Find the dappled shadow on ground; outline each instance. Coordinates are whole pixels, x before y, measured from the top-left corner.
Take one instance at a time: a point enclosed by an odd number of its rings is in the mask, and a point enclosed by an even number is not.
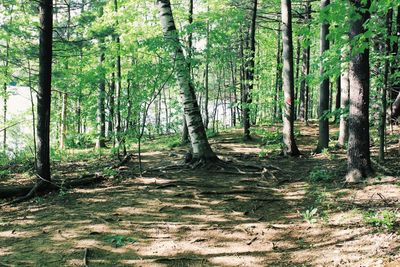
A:
[[[0,265],[11,266],[83,266],[85,252],[88,266],[362,266],[379,266],[399,256],[399,238],[397,232],[385,232],[367,225],[363,219],[363,214],[371,209],[393,208],[397,204],[400,188],[395,177],[382,176],[381,180],[373,179],[362,185],[349,187],[341,183],[345,168],[344,151],[337,150],[321,155],[312,155],[313,143],[316,127],[301,129],[299,137],[303,156],[295,159],[285,158],[274,152],[259,158],[261,140],[242,144],[237,132],[233,132],[216,137],[212,144],[225,159],[245,163],[279,167],[263,175],[243,175],[201,171],[150,172],[139,177],[134,162],[104,183],[94,187],[78,188],[69,191],[56,193],[18,205],[2,207],[0,221]],[[170,151],[145,154],[146,168],[173,162],[178,163],[185,148],[176,148]],[[309,176],[317,169],[327,169],[336,176],[328,182],[311,182]],[[318,212],[309,218],[304,214],[315,208]]]

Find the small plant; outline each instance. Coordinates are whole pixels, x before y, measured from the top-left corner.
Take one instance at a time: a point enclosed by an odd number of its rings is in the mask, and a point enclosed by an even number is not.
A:
[[[265,150],[261,150],[258,154],[258,157],[261,158],[265,158],[267,156],[267,152]]]
[[[305,210],[307,211],[301,212],[301,216],[302,215],[304,221],[308,222],[310,224],[316,223],[317,221],[318,213],[318,209],[316,208],[313,208],[309,209]]]
[[[44,198],[40,197],[36,197],[34,200],[37,204],[41,204],[45,203],[45,202]]]
[[[11,171],[7,169],[3,170],[0,170],[0,178],[4,178],[8,176],[10,173],[11,175]]]
[[[334,174],[333,172],[327,169],[323,169],[318,167],[312,170],[309,175],[309,180],[312,182],[329,182],[333,180]]]
[[[58,193],[58,196],[61,197],[65,196],[67,193],[67,191],[65,187],[64,186],[64,180],[63,180],[60,186],[60,189]]]
[[[116,177],[118,175],[118,171],[115,170],[111,168],[107,167],[108,168],[104,168],[103,171],[103,175],[107,177]]]
[[[106,241],[110,243],[116,247],[116,248],[125,246],[126,244],[133,243],[137,242],[138,241],[133,238],[122,235],[114,235],[112,236],[107,237]]]
[[[384,211],[373,212],[369,212],[364,215],[364,219],[366,223],[378,228],[385,230],[392,231],[396,224],[396,221],[398,214],[395,212],[387,210],[382,210]]]

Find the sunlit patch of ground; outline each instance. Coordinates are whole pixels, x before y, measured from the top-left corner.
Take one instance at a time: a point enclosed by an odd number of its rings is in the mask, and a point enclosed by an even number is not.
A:
[[[263,145],[259,136],[250,142],[242,143],[239,129],[215,137],[212,141],[214,149],[225,159],[246,164],[277,166],[281,171],[271,170],[272,175],[254,176],[187,170],[146,173],[139,178],[136,160],[129,163],[128,167],[102,184],[90,187],[70,189],[62,194],[56,193],[14,206],[3,206],[0,211],[0,266],[82,266],[85,252],[89,266],[333,266],[382,266],[400,259],[400,241],[398,224],[390,231],[366,224],[365,213],[383,210],[398,210],[400,191],[398,172],[391,176],[379,173],[361,185],[347,186],[342,183],[345,169],[345,151],[335,149],[320,155],[314,155],[317,132],[316,124],[309,128],[297,123],[299,145],[303,157],[292,159],[280,156],[278,151],[271,151],[265,156],[259,156]],[[162,152],[145,151],[143,160],[145,168],[181,163],[185,148],[177,148]],[[103,171],[105,167],[114,164],[107,156],[78,163],[56,163],[59,174],[67,174],[73,169],[85,171]],[[331,183],[310,182],[310,173],[320,168],[330,170],[335,176]],[[400,170],[396,145],[390,144],[388,152],[388,162],[384,167],[394,171]],[[318,209],[315,215],[306,215],[314,208]],[[279,127],[271,127],[272,132]]]

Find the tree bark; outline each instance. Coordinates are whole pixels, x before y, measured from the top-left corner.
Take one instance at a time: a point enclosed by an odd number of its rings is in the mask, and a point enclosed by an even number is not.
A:
[[[347,69],[343,69],[342,68],[340,80],[341,79],[340,85],[341,83],[341,91],[340,98],[341,96],[340,105],[341,110],[342,108],[342,113],[340,116],[339,129],[339,133],[338,144],[340,147],[344,147],[348,140],[348,120],[347,115],[343,114],[344,110],[348,109],[349,101],[350,86],[349,79],[349,72]]]
[[[390,54],[391,45],[390,38],[392,29],[392,25],[393,9],[389,9],[386,15],[386,22],[387,32],[384,51],[386,57],[384,61],[385,62],[384,67],[383,83],[381,86],[381,99],[380,118],[378,131],[379,133],[379,160],[384,162],[385,158],[386,131],[387,99],[387,91],[389,84],[388,80],[389,76],[389,60],[388,58]]]
[[[190,75],[192,73],[192,63],[191,65],[192,58],[193,40],[193,36],[192,29],[190,29],[188,39],[188,62]],[[183,120],[182,139],[182,144],[186,144],[189,143],[189,135],[186,121],[185,116],[183,116]],[[193,22],[193,0],[189,0],[189,19],[188,17],[189,26],[191,26]],[[189,78],[193,79],[192,75],[189,76],[192,76]]]
[[[276,71],[275,89],[274,100],[274,121],[277,117],[280,120],[282,116],[280,98],[281,98],[282,82],[282,68],[281,64],[282,62],[282,58],[281,51],[282,53],[281,42],[282,38],[281,37],[281,31],[278,31],[277,46],[277,50]]]
[[[105,76],[103,66],[105,59],[105,55],[103,51],[101,51],[100,59],[100,77],[98,89],[97,104],[97,134],[96,147],[97,149],[104,148],[106,147],[105,140]],[[101,41],[101,47],[104,41]],[[101,49],[103,49],[102,46]]]
[[[348,173],[346,177],[346,182],[356,182],[360,181],[362,177],[365,177],[372,172],[370,156],[369,112],[369,86],[370,76],[369,53],[369,48],[366,48],[365,50],[356,54],[352,51],[349,70],[350,90],[349,130],[348,159]],[[372,1],[368,0],[365,4],[363,0],[349,0],[359,18],[352,19],[350,27],[350,42],[358,36],[366,32],[364,25],[370,16],[368,10]]]
[[[4,126],[6,126],[7,120],[7,113],[8,97],[7,82],[4,82],[3,93],[4,93],[3,106],[3,120]],[[6,50],[5,69],[5,79],[9,78],[8,77],[9,57],[9,40],[7,40],[6,43]],[[3,132],[3,151],[6,152],[7,148],[7,130],[6,128]]]
[[[399,101],[400,91],[400,79],[398,78],[391,81],[390,100],[391,98],[391,107],[390,111],[391,123],[393,123],[397,121],[400,115],[400,105]],[[392,65],[391,70],[392,77],[395,73],[400,71],[400,57],[399,53],[400,31],[400,4],[397,9],[396,24],[396,29],[395,36],[398,38],[393,42],[392,49],[392,54],[395,59]]]
[[[193,153],[193,161],[200,161],[204,162],[211,161],[215,161],[217,158],[216,154],[213,152],[209,144],[197,101],[193,84],[190,78],[190,70],[184,55],[182,47],[180,43],[172,12],[171,5],[169,0],[157,0],[162,28],[168,47],[171,52],[172,56],[176,63],[176,73],[178,82],[180,87],[184,105],[184,112],[189,132]]]
[[[243,108],[243,118],[244,136],[244,140],[251,140],[250,131],[250,106],[252,102],[251,91],[253,90],[254,84],[255,59],[256,45],[256,30],[257,10],[258,0],[253,0],[252,16],[250,29],[249,36],[249,46],[250,44],[249,54],[246,66],[245,75],[246,73],[246,81],[244,89],[243,100],[244,107]]]
[[[329,77],[326,77],[326,75],[323,61],[321,61],[320,70],[320,75],[323,79],[320,85],[319,106],[319,114],[318,112],[319,120],[319,140],[316,152],[319,153],[324,149],[329,147],[329,120],[325,115],[329,110],[329,99],[330,95],[329,90]],[[329,41],[327,37],[329,33],[329,24],[325,21],[321,23],[320,38],[320,47],[321,57],[323,57],[325,52],[329,50]],[[330,3],[330,0],[321,0],[321,12],[325,12],[324,11]]]
[[[52,58],[53,54],[52,49],[53,27],[53,5],[52,0],[41,0],[39,3],[40,21],[39,62],[39,83],[37,95],[37,167],[38,183],[42,183],[42,189],[50,186],[51,175],[50,168],[50,120],[51,98],[52,66]],[[47,181],[46,184],[42,182]]]
[[[291,0],[281,0],[282,20],[282,29],[283,51],[282,55],[283,57],[283,71],[282,75],[284,95],[285,107],[283,114],[283,155],[298,156],[300,153],[296,144],[294,136],[294,107],[293,103],[294,95],[294,80],[293,51],[292,28]]]

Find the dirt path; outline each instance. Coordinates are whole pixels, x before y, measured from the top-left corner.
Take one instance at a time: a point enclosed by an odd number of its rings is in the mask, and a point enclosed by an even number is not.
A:
[[[243,144],[237,133],[224,134],[216,138],[213,145],[225,159],[277,166],[283,171],[274,170],[262,176],[256,175],[251,176],[187,171],[147,174],[137,178],[136,163],[120,170],[119,178],[110,179],[105,183],[92,188],[81,188],[55,194],[15,206],[3,207],[0,211],[0,266],[83,266],[85,252],[88,266],[381,266],[400,259],[400,240],[398,227],[389,232],[365,223],[365,214],[372,210],[395,209],[399,207],[400,188],[397,177],[384,176],[355,187],[346,187],[340,182],[345,169],[344,152],[338,151],[312,157],[310,140],[315,140],[315,128],[309,130],[301,129],[299,137],[304,157],[296,159],[281,158],[277,153],[268,152],[266,158],[259,158],[261,140]],[[157,166],[179,160],[178,156],[184,152],[181,148],[163,152],[149,152],[145,154],[145,166]],[[317,174],[321,168],[336,176],[336,182],[323,183],[309,181],[310,174]],[[315,216],[307,216],[313,209],[317,209]],[[396,164],[394,155],[389,162]]]

